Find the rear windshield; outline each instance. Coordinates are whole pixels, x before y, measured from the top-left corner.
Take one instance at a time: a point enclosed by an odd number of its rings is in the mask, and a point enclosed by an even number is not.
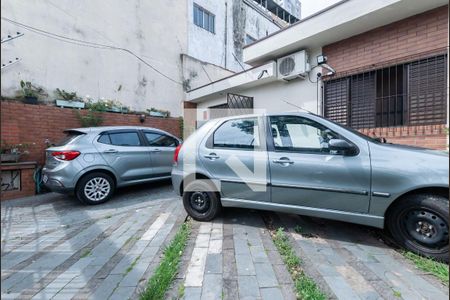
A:
[[[86,133],[84,133],[77,131],[65,131],[66,136],[63,138],[57,143],[53,146],[62,146],[66,145],[70,143],[78,137],[85,134]]]

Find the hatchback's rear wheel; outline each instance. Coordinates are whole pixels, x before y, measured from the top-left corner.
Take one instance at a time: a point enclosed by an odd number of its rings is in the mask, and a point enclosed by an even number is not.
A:
[[[448,223],[449,207],[449,200],[441,196],[425,194],[412,195],[395,204],[388,212],[386,221],[388,228],[392,235],[399,245],[415,253],[442,261],[449,262],[449,227]]]
[[[76,188],[76,195],[79,200],[84,203],[94,205],[103,203],[109,200],[113,194],[115,189],[114,180],[107,174],[100,172],[96,172],[94,173],[90,173],[81,178]]]
[[[218,192],[214,192],[214,185],[203,180],[201,181],[196,181],[192,182],[187,185],[183,194],[183,204],[185,209],[190,216],[194,219],[200,221],[209,221],[213,219],[219,213],[221,209],[221,205]]]

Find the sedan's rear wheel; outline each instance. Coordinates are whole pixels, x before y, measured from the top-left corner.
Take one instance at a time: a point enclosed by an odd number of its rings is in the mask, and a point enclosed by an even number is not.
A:
[[[205,179],[201,181],[196,181],[192,182],[187,185],[183,194],[183,204],[186,211],[193,219],[200,221],[208,221],[212,220],[216,216],[217,216],[221,209],[221,205],[218,192],[214,192],[214,185],[211,183],[205,182]]]
[[[389,211],[386,219],[387,225],[392,235],[399,245],[415,253],[442,261],[448,262],[449,258],[449,226],[448,222],[449,208],[449,200],[441,196],[425,194],[418,194],[412,195],[395,204]]]
[[[97,172],[88,174],[81,178],[77,186],[76,191],[76,195],[79,200],[84,203],[94,205],[103,203],[109,200],[113,194],[115,188],[114,181],[110,176],[104,173],[100,172]]]

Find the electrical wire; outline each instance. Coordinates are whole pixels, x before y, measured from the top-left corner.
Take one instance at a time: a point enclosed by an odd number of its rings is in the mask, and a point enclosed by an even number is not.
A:
[[[81,46],[94,48],[98,49],[117,50],[125,52],[133,56],[140,61],[162,76],[171,81],[178,84],[182,85],[182,83],[170,77],[159,70],[129,49],[105,44],[98,43],[77,39],[72,38],[57,34],[34,27],[12,20],[5,17],[0,18],[5,21],[35,33],[41,35],[58,40],[64,42]]]

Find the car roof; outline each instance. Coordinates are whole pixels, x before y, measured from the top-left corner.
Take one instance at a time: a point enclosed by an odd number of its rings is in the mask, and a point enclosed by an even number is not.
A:
[[[64,132],[76,131],[86,133],[96,133],[113,130],[125,130],[129,129],[138,130],[148,130],[160,132],[166,134],[173,136],[173,135],[163,130],[157,128],[140,126],[100,126],[96,127],[75,128],[65,129]]]
[[[315,115],[314,113],[307,111],[301,111],[295,110],[297,111],[290,111],[275,113],[265,113],[247,114],[231,116],[223,117],[215,119],[216,121],[219,120],[224,121],[222,120],[227,120],[239,118],[248,118],[266,116],[288,116],[286,115],[308,116]]]

